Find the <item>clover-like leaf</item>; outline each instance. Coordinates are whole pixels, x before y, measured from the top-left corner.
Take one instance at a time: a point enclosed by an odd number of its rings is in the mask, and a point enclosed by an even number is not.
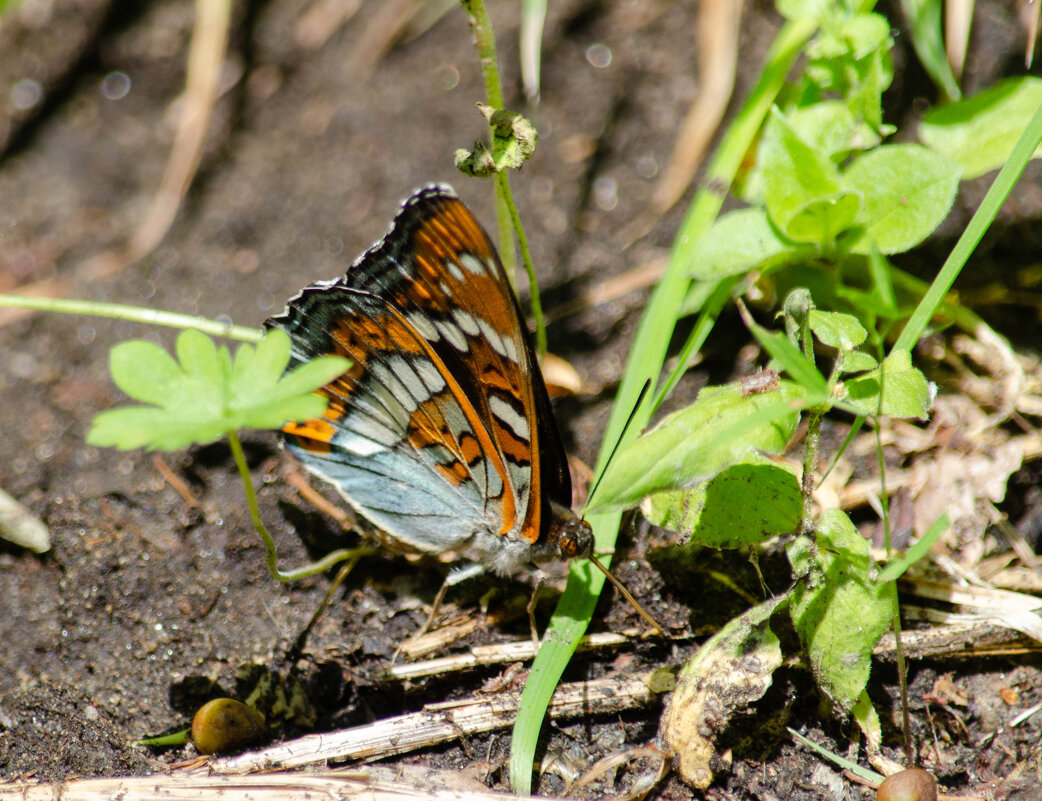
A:
[[[288,422],[321,416],[328,400],[313,392],[345,371],[350,363],[342,357],[328,356],[313,359],[284,375],[290,360],[290,339],[282,329],[271,329],[256,347],[242,344],[233,359],[226,347],[218,348],[208,336],[196,330],[184,330],[176,342],[176,360],[159,345],[137,339],[116,345],[110,353],[110,367],[115,384],[130,397],[150,405],[125,407],[102,412],[95,417],[86,442],[100,446],[113,446],[125,451],[140,447],[172,451],[194,443],[208,443],[238,428],[276,429]]]

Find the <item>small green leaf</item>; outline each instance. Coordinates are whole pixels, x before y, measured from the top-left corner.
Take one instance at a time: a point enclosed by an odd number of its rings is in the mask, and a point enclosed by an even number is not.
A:
[[[891,26],[887,18],[880,14],[871,12],[851,15],[842,25],[842,34],[850,46],[849,54],[856,60],[864,59],[874,52],[888,50],[892,43],[890,38]]]
[[[738,384],[704,389],[694,404],[665,418],[658,426],[618,453],[607,470],[588,510],[636,506],[647,494],[688,487],[712,477],[753,451],[778,452],[784,448],[798,421],[804,393],[799,387],[783,381],[778,389],[744,397]]]
[[[879,574],[877,578],[878,583],[886,583],[898,579],[907,569],[925,556],[936,541],[943,535],[950,525],[947,513],[943,513],[930,527],[904,554],[890,562]]]
[[[854,253],[869,254],[875,245],[881,253],[890,254],[906,251],[923,240],[936,229],[951,209],[960,178],[960,167],[922,146],[911,144],[881,146],[857,158],[843,174],[843,179],[849,189],[860,193],[862,204],[857,217],[858,228],[848,245]]]
[[[838,312],[827,312],[814,309],[809,312],[809,324],[814,334],[823,344],[844,351],[851,350],[864,342],[867,337],[867,332],[858,319],[852,315]]]
[[[818,19],[823,19],[832,5],[831,0],[778,0],[776,5],[778,13],[790,20],[811,18]]]
[[[762,271],[772,266],[813,254],[814,250],[806,245],[800,245],[781,236],[768,219],[762,208],[745,208],[722,215],[700,241],[691,266],[691,274],[698,279],[717,279],[727,276],[742,274],[754,269]]]
[[[827,155],[834,162],[842,159],[852,151],[867,150],[880,144],[880,135],[863,121],[856,118],[848,106],[837,100],[816,102],[812,105],[789,110],[787,118],[798,136],[812,148]]]
[[[874,369],[878,366],[877,360],[869,354],[861,351],[852,351],[843,355],[843,359],[841,367],[843,373],[858,373]]]
[[[883,395],[882,409],[879,409],[880,373],[878,369],[843,383],[846,403],[858,413],[871,416],[879,413],[897,417],[907,417],[923,420],[927,418],[934,394],[932,386],[921,372],[912,366],[910,355],[907,351],[893,351],[882,363]]]
[[[858,197],[844,187],[836,167],[827,157],[804,142],[777,109],[773,109],[759,152],[759,164],[764,176],[764,199],[769,217],[785,237],[800,242],[819,244],[829,243],[853,223],[860,204]]]
[[[942,0],[902,0],[901,5],[908,22],[913,46],[920,61],[936,85],[948,99],[958,100],[961,93],[947,57],[947,52],[942,35]]]
[[[342,374],[350,363],[341,357],[319,357],[282,377],[290,358],[290,340],[282,329],[270,330],[256,348],[242,344],[233,362],[227,348],[218,349],[210,338],[190,328],[177,337],[176,350],[180,364],[159,346],[143,341],[130,341],[114,347],[109,357],[114,380],[130,397],[152,405],[126,407],[102,412],[95,417],[87,439],[89,444],[127,449],[143,447],[173,451],[194,443],[207,443],[239,428],[279,428],[287,422],[321,416],[326,407],[327,399],[312,392]]]
[[[1023,76],[1004,80],[977,94],[946,106],[937,107],[927,112],[920,126],[919,135],[924,144],[949,160],[961,166],[965,180],[977,177],[1002,166],[1009,158],[1013,148],[1037,109],[1042,105],[1042,77]],[[1033,158],[1042,158],[1042,146],[1035,151]]]
[[[872,705],[871,700],[866,690],[864,690],[852,710],[852,716],[865,736],[867,747],[874,753],[878,753],[882,743],[882,735],[881,724],[878,714]]]
[[[180,334],[175,344],[175,350],[183,371],[190,377],[198,378],[207,383],[217,386],[226,380],[230,370],[230,357],[226,348],[222,348],[223,355],[210,337],[197,330],[187,329]]]
[[[132,340],[116,344],[109,353],[110,369],[114,383],[127,395],[146,402],[156,404],[162,403],[169,395],[171,386],[180,380],[182,373],[177,363],[169,353],[157,344],[141,340]]]
[[[794,624],[808,654],[808,662],[819,685],[829,699],[845,712],[850,712],[860,697],[868,681],[872,648],[889,627],[896,611],[894,597],[886,586],[878,585],[869,578],[868,544],[844,513],[838,510],[826,510],[818,525],[816,547],[811,550],[790,545],[790,559],[794,567],[809,560],[810,573],[795,588],[790,609]]]
[[[691,489],[656,493],[646,499],[642,507],[646,518],[657,526],[689,534],[689,543],[718,548],[734,548],[761,543],[770,537],[795,531],[802,511],[800,482],[792,471],[754,453],[746,456],[744,462],[731,466],[709,481]]]

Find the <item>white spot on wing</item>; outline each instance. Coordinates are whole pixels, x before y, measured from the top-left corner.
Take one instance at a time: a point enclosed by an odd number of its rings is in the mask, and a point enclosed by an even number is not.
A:
[[[478,324],[472,315],[461,309],[455,308],[452,312],[453,319],[459,327],[469,336],[477,336],[480,330]]]
[[[442,376],[438,371],[434,363],[424,359],[417,361],[414,365],[415,370],[426,386],[429,394],[433,395],[443,391],[446,385]]]
[[[386,363],[373,363],[368,371],[377,384],[370,387],[371,391],[381,397],[389,408],[400,407],[409,415],[427,398],[427,391],[402,358],[392,358]],[[418,388],[419,395],[415,394]]]
[[[490,346],[501,356],[507,357],[507,352],[503,340],[490,323],[482,318],[477,318],[477,322],[483,336]]]
[[[489,407],[496,418],[510,429],[521,439],[527,441],[530,436],[530,430],[527,420],[513,408],[511,404],[496,395],[490,395],[489,400]]]
[[[350,431],[346,431],[339,435],[335,438],[336,444],[353,453],[359,456],[366,457],[389,450],[388,447],[377,441]]]
[[[464,281],[464,275],[459,266],[453,260],[445,260],[443,263],[446,270],[451,277],[458,283]]]
[[[445,321],[437,321],[435,324],[438,330],[441,334],[456,350],[464,353],[468,351],[468,345],[465,337],[463,333],[455,324]]]
[[[476,275],[484,275],[489,272],[484,262],[471,254],[460,254],[459,262],[467,271]]]
[[[415,312],[408,315],[408,322],[423,338],[431,342],[436,341],[441,337],[429,317],[421,312]]]
[[[506,357],[511,361],[516,363],[520,363],[520,361],[515,343],[513,337],[508,337],[503,340],[504,349]]]

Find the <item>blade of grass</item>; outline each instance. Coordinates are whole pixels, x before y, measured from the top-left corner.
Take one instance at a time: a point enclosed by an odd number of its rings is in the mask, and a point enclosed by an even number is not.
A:
[[[1042,105],[1033,116],[972,218],[936,277],[908,321],[894,346],[894,350],[911,350],[921,337],[934,314],[940,306],[954,282],[1020,177],[1042,139]]]
[[[942,27],[941,20],[942,12],[940,0],[902,0],[901,5],[910,28],[913,46],[920,61],[948,102],[960,99],[961,92],[949,64],[942,38]]]
[[[786,727],[788,732],[798,741],[821,756],[831,761],[838,766],[877,784],[883,781],[883,776],[829,751],[805,737],[790,727]]]
[[[699,238],[717,217],[725,196],[768,111],[805,42],[817,30],[814,20],[786,22],[773,43],[760,79],[724,137],[707,171],[703,188],[697,194],[676,238],[667,271],[653,293],[639,325],[603,441],[612,444],[617,440],[645,381],[658,379],[690,279],[688,267]],[[601,574],[591,572],[589,566],[572,564],[567,588],[551,621],[525,687],[513,735],[509,782],[515,793],[530,794],[534,755],[539,732],[550,698],[589,621],[605,579]],[[621,519],[620,512],[608,512],[590,516],[598,552],[612,551]],[[626,439],[634,438],[650,417],[651,405],[645,402]],[[598,459],[596,474],[603,472],[611,446],[603,449]]]

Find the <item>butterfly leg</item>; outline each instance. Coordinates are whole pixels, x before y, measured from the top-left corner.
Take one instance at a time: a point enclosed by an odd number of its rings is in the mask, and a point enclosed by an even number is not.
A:
[[[433,602],[427,620],[414,637],[421,636],[429,631],[435,620],[447,591],[452,587],[483,574],[486,568],[476,562],[465,566],[452,569],[446,577]]]
[[[485,568],[476,562],[462,567],[455,568],[449,572],[433,600],[429,614],[423,625],[406,641],[397,646],[391,660],[391,664],[394,664],[407,643],[414,643],[430,631],[439,612],[440,608],[449,589],[463,582],[476,577],[485,572]]]
[[[538,651],[541,639],[538,630],[536,622],[535,615],[540,593],[545,583],[546,575],[540,570],[536,570],[533,575],[534,580],[533,585],[533,589],[531,597],[526,608],[528,615],[530,626],[530,633],[534,648]]]

